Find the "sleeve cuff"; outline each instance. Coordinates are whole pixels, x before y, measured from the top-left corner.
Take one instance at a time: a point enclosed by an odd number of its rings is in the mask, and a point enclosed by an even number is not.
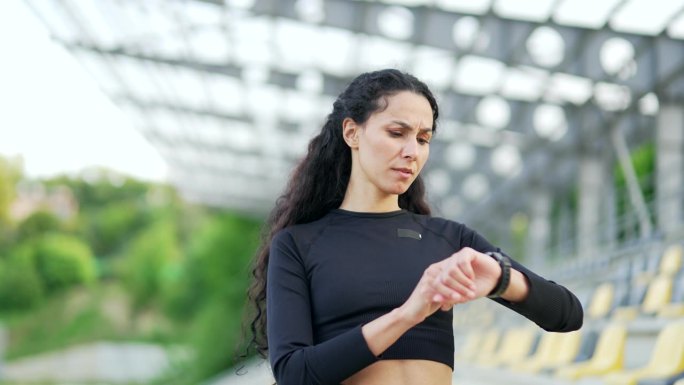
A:
[[[544,297],[539,295],[538,285],[533,278],[532,280],[526,271],[513,268],[520,272],[526,280],[528,284],[528,294],[522,301],[516,302],[511,302],[501,298],[499,302],[505,303],[508,307],[521,313],[522,314],[526,314],[542,307],[544,303]]]
[[[324,377],[335,383],[341,382],[353,374],[373,363],[379,360],[370,350],[361,330],[361,324],[353,329],[341,334],[325,343],[318,345],[312,355],[312,359],[316,361],[315,367],[320,368],[325,368],[325,374],[320,377]]]

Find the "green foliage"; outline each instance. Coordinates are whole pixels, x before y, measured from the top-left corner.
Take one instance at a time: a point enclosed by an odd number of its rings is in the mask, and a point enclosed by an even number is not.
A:
[[[653,184],[651,178],[654,174],[656,157],[654,143],[647,143],[634,150],[631,154],[632,163],[640,185],[642,189],[649,190],[653,190]],[[616,163],[615,172],[615,183],[619,186],[626,186],[626,179],[623,171],[619,164]]]
[[[40,211],[33,214],[15,228],[9,228],[13,240],[4,254],[0,244],[0,317],[14,319],[9,356],[16,357],[62,347],[78,342],[104,338],[137,339],[144,328],[162,323],[175,328],[161,339],[175,337],[174,342],[190,344],[192,361],[183,376],[187,383],[196,383],[232,366],[236,344],[240,340],[242,316],[249,276],[248,267],[258,245],[260,222],[183,203],[171,187],[152,185],[103,171],[84,178],[59,177],[43,182],[48,190],[61,185],[70,189],[78,203],[79,211],[73,223],[78,224],[77,235],[67,235],[68,224],[62,223],[52,214]],[[112,272],[106,283],[125,287],[127,315],[131,302],[134,309],[129,322],[120,317],[107,318],[119,308],[105,304],[107,299],[95,299],[90,295],[99,291],[105,285],[91,285],[85,290],[79,290],[78,285],[95,281],[101,269]],[[81,305],[73,307],[69,295],[80,292],[76,297]],[[6,186],[0,171],[0,190]],[[9,227],[0,222],[0,234]],[[158,313],[163,308],[169,319]],[[83,298],[88,298],[87,305],[82,303]]]
[[[50,232],[55,232],[61,230],[61,224],[59,219],[51,212],[43,210],[39,210],[34,212],[26,218],[18,225],[17,232],[17,241],[20,242],[32,238],[37,237]]]
[[[16,182],[21,178],[22,170],[21,160],[8,159],[0,156],[0,255],[6,255],[14,241],[14,229],[10,221],[10,208],[16,196]]]
[[[632,151],[631,158],[639,186],[647,204],[655,199],[655,172],[656,152],[654,143],[651,142],[643,145]],[[616,163],[614,171],[614,181],[615,185],[618,217],[625,221],[625,216],[635,212],[630,196],[625,175],[619,163]],[[619,240],[626,240],[635,237],[638,232],[638,221],[634,220],[622,227],[618,235]],[[655,210],[651,210],[651,214],[655,215]],[[650,220],[655,221],[655,216]]]
[[[139,308],[148,303],[159,294],[163,279],[180,259],[180,251],[175,231],[174,223],[168,219],[156,222],[139,233],[132,242],[124,258],[121,274],[127,287],[133,296],[135,307]]]
[[[198,233],[190,245],[188,252],[188,257],[200,264],[202,277],[206,285],[207,294],[211,293],[224,298],[233,298],[239,290],[232,282],[240,277],[244,277],[247,267],[254,253],[258,243],[259,223],[248,219],[231,214],[223,214],[214,218],[202,229]]]
[[[11,255],[5,259],[0,259],[0,312],[4,312],[31,308],[40,303],[46,292],[55,292],[71,286],[92,282],[95,278],[94,261],[87,245],[74,237],[58,234],[50,234],[40,237],[36,237],[24,242],[13,249]]]
[[[249,282],[249,265],[258,245],[260,226],[259,222],[225,213],[211,217],[193,234],[181,272],[177,280],[171,280],[165,288],[164,304],[170,316],[190,323],[190,343],[196,355],[186,374],[190,376],[189,382],[196,382],[209,377],[234,365],[234,354],[242,332],[241,327],[243,308],[246,301],[246,292]]]
[[[528,216],[523,213],[517,213],[512,216],[510,221],[511,241],[512,247],[510,253],[520,262],[526,262],[526,254],[525,250],[526,242],[530,225]]]
[[[76,285],[91,283],[96,279],[95,260],[88,245],[78,238],[70,235],[51,233],[43,236],[35,243],[34,258],[37,270],[43,281],[47,290],[59,290]]]
[[[10,311],[30,308],[39,303],[43,296],[43,285],[31,261],[18,256],[4,260],[0,260],[0,311]]]
[[[15,187],[16,183],[20,178],[22,173],[21,170],[22,166],[20,161],[0,157],[0,228],[4,227],[9,222],[9,212],[10,206],[14,199],[16,194]]]
[[[225,306],[230,306],[239,311],[245,299],[245,291],[248,284],[248,266],[258,246],[260,223],[231,214],[220,214],[209,219],[191,236],[185,261],[179,279],[171,281],[167,288],[165,302],[170,315],[183,319],[201,307],[203,302],[213,297],[221,298]]]
[[[92,246],[95,253],[99,256],[107,256],[119,251],[136,232],[149,222],[149,213],[144,206],[132,201],[122,201],[107,204],[87,216],[87,226],[85,230],[89,242]]]
[[[150,188],[149,184],[105,170],[93,170],[89,178],[73,178],[66,176],[62,176],[46,181],[48,187],[63,185],[70,188],[76,199],[82,212],[89,212],[114,202],[136,202],[145,200],[145,195]]]
[[[94,253],[99,257],[110,257],[120,253],[137,233],[148,225],[153,219],[153,211],[165,204],[170,202],[170,197],[174,196],[173,190],[166,186],[157,186],[146,183],[105,170],[90,170],[84,178],[73,178],[65,176],[54,178],[45,182],[46,187],[51,188],[59,186],[66,186],[72,192],[79,205],[79,232],[91,246]]]
[[[44,299],[39,306],[19,312],[1,314],[9,332],[11,342],[8,346],[6,357],[10,359],[14,359],[54,350],[61,349],[74,344],[105,340],[144,339],[128,330],[123,329],[117,325],[117,321],[107,314],[105,309],[110,301],[118,298],[118,290],[107,285],[90,286],[86,291],[82,288],[74,288],[60,292]]]
[[[233,359],[240,336],[241,312],[234,307],[223,303],[217,298],[205,304],[199,313],[194,323],[190,341],[196,353],[190,374],[190,381],[194,383],[208,378],[228,369],[236,363]]]

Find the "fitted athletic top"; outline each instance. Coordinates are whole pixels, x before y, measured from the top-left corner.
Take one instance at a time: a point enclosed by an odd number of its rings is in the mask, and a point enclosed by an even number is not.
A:
[[[270,248],[267,282],[267,330],[270,362],[278,385],[337,384],[377,360],[400,359],[424,359],[443,363],[453,369],[454,347],[452,312],[438,311],[408,331],[378,357],[371,352],[361,332],[361,326],[399,307],[407,300],[427,267],[448,257],[464,247],[470,247],[481,252],[499,251],[481,236],[462,224],[445,219],[416,214],[404,210],[382,213],[362,213],[335,209],[322,218],[313,222],[291,226],[280,231],[273,238]],[[512,303],[500,298],[495,301],[521,314],[548,331],[572,331],[582,326],[583,312],[578,299],[566,288],[539,276],[512,260],[512,267],[525,275],[529,282],[529,294],[523,302]]]

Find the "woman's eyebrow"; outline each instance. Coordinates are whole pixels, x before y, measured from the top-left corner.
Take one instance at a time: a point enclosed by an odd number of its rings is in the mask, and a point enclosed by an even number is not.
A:
[[[402,127],[403,129],[412,130],[412,127],[407,123],[403,121],[395,120],[391,121],[392,124],[396,124]],[[434,130],[431,128],[423,128],[419,130],[421,131],[419,132],[428,132],[430,133]]]

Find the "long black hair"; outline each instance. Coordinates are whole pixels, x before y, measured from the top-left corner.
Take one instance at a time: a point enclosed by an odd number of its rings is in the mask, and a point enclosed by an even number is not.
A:
[[[255,257],[252,273],[253,279],[249,291],[249,301],[252,307],[250,327],[252,337],[250,343],[262,357],[266,359],[268,348],[266,330],[266,281],[270,244],[273,237],[278,231],[291,225],[310,222],[319,219],[331,210],[339,207],[345,195],[351,172],[351,150],[344,140],[342,133],[342,121],[348,117],[358,124],[363,125],[372,113],[386,108],[386,98],[402,91],[409,91],[424,96],[430,104],[433,114],[433,131],[435,131],[438,117],[438,108],[435,98],[425,84],[413,76],[395,69],[387,69],[362,74],[354,78],[333,104],[333,111],[328,115],[320,133],[309,142],[307,154],[298,164],[291,175],[283,193],[278,199],[266,223],[261,246]],[[425,200],[425,190],[420,174],[405,192],[399,196],[399,207],[418,214],[430,214],[430,209]]]

